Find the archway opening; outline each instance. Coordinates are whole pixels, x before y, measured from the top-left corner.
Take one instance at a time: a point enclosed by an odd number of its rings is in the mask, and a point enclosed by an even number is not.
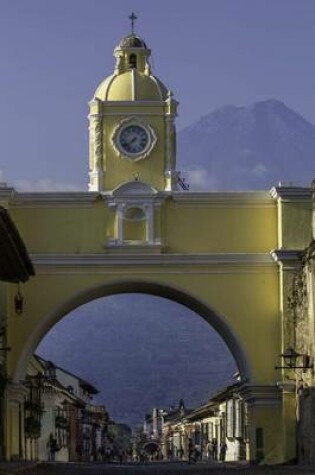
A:
[[[86,436],[88,440],[82,439],[79,447],[68,447],[69,438],[65,432],[72,424],[89,424],[94,404],[107,408],[107,422],[115,420],[106,436],[107,444],[130,437],[126,427],[145,426],[150,413],[157,415],[157,427],[166,414],[179,414],[182,420],[195,409],[209,402],[209,398],[220,389],[228,388],[232,406],[225,403],[220,406],[221,420],[205,430],[200,423],[193,422],[195,439],[204,451],[209,437],[224,438],[228,432],[227,415],[231,418],[240,417],[243,405],[234,390],[233,374],[237,372],[243,382],[250,379],[250,369],[242,347],[227,321],[202,302],[189,294],[173,287],[145,282],[121,282],[90,288],[64,301],[41,320],[29,339],[16,371],[16,381],[26,370],[25,362],[37,348],[46,378],[46,390],[51,391],[57,371],[59,375],[63,372],[79,378],[79,387],[91,395],[101,391],[92,405],[86,400],[88,411],[74,407],[75,391],[71,384],[66,383],[69,377],[58,379],[68,395],[51,408],[53,413],[52,420],[62,424],[55,432],[58,438],[46,429],[46,440],[43,451],[32,439],[25,444],[26,452],[37,454],[46,451],[50,439],[57,440],[63,451],[59,459],[80,460],[77,453],[87,461],[92,453],[93,460],[97,460],[96,442],[92,444],[92,427]],[[161,444],[163,457],[181,456],[188,453],[189,436],[177,433],[177,439]],[[246,428],[242,417],[242,423],[233,436],[237,443],[238,457],[244,453]],[[161,431],[151,424],[151,437],[159,439]],[[39,388],[35,370],[30,383]],[[114,448],[117,459],[120,452],[120,441]],[[136,447],[143,447],[142,433],[137,432],[140,443]],[[54,377],[50,377],[51,361],[55,367]]]
[[[41,356],[93,383],[100,391],[99,401],[107,405],[110,415],[116,420],[133,426],[142,422],[145,415],[154,407],[167,407],[176,406],[181,398],[191,408],[206,401],[217,390],[232,382],[233,374],[238,371],[234,358],[221,337],[207,322],[193,311],[174,301],[156,296],[141,294],[120,294],[98,299],[77,308],[52,327],[35,351]]]

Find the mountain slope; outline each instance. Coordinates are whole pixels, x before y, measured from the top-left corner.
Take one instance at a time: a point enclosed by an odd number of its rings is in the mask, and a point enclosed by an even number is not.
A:
[[[128,294],[108,297],[91,302],[75,310],[51,329],[37,349],[39,354],[91,382],[101,391],[98,400],[106,405],[111,415],[116,421],[125,422],[132,425],[141,423],[146,413],[151,412],[153,407],[167,407],[178,404],[181,397],[190,408],[206,401],[212,392],[220,388],[230,381],[236,367],[231,355],[223,342],[213,329],[195,313],[176,303],[165,299],[145,295]]]
[[[257,102],[247,107],[225,106],[214,111],[178,133],[178,167],[187,177],[192,189],[220,189],[224,190],[249,189],[267,189],[281,181],[291,182],[295,184],[309,185],[315,175],[315,126],[286,106],[283,102],[274,99],[261,102]]]

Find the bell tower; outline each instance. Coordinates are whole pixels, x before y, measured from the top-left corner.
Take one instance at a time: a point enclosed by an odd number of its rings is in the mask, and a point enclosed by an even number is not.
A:
[[[173,97],[172,93],[157,77],[152,74],[149,60],[151,52],[144,40],[134,33],[133,26],[136,18],[133,13],[130,18],[132,22],[132,32],[121,40],[113,52],[116,62],[113,74],[103,80],[97,88],[93,98],[90,103],[89,124],[89,191],[110,192],[128,183],[139,181],[157,191],[171,191],[177,188],[178,173],[176,171],[176,136],[175,121],[178,102]]]

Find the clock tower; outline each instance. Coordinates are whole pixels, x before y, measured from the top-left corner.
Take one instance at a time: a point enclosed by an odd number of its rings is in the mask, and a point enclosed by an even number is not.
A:
[[[178,102],[173,98],[172,92],[156,77],[152,74],[149,59],[151,51],[143,40],[133,32],[133,22],[132,33],[123,38],[113,52],[117,62],[113,74],[103,80],[97,88],[93,98],[90,103],[89,124],[89,191],[111,192],[128,183],[137,181],[157,191],[172,191],[176,189],[178,177],[176,170],[176,140],[175,119]],[[131,15],[132,23],[135,17]]]

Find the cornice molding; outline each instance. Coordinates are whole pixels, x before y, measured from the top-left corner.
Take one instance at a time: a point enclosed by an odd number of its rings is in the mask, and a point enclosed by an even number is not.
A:
[[[154,196],[154,201],[161,202],[167,198],[173,200],[177,206],[194,207],[208,207],[239,208],[243,207],[248,208],[276,208],[276,203],[270,196],[268,192],[194,192],[168,191],[160,191]],[[13,207],[49,207],[53,206],[60,207],[89,207],[96,201],[98,197],[102,197],[104,201],[113,201],[113,191],[100,192],[96,191],[62,192],[16,192],[13,187],[8,189],[0,190],[0,198],[10,199],[10,205]],[[137,195],[137,200],[141,199],[147,200],[149,195],[145,193],[142,195]],[[135,197],[135,195],[129,197],[123,196],[131,199]]]
[[[312,197],[312,191],[311,187],[278,186],[271,188],[270,193],[271,197],[278,200],[285,201],[299,201],[306,202],[311,201]]]
[[[237,208],[241,207],[260,208],[276,208],[276,201],[270,196],[269,192],[189,192],[178,191],[172,193],[172,198],[176,205],[183,206],[194,206],[198,205],[216,207],[222,207]]]
[[[119,101],[101,101],[103,111],[110,107],[116,108],[127,107],[125,106],[134,108],[139,107],[164,107],[166,103],[166,100],[160,99],[162,100],[141,100]]]
[[[13,207],[49,207],[53,206],[62,207],[88,207],[92,205],[101,194],[98,192],[85,192],[37,192],[21,193],[15,192],[12,204]]]
[[[282,401],[282,394],[280,389],[277,384],[264,385],[260,385],[244,384],[239,391],[240,395],[249,406],[271,406],[280,405]]]
[[[221,253],[199,254],[154,254],[154,248],[151,254],[147,253],[142,253],[140,248],[138,254],[133,247],[132,252],[127,255],[128,249],[123,250],[119,256],[117,253],[95,254],[31,254],[32,263],[36,266],[74,266],[87,267],[94,266],[99,267],[120,265],[125,266],[145,265],[149,266],[156,265],[199,266],[233,265],[254,266],[275,266],[270,254],[254,254],[232,253],[227,254]]]
[[[296,381],[286,380],[288,381],[281,381],[277,382],[277,386],[283,393],[290,394],[295,394],[296,392]]]
[[[15,187],[9,187],[3,184],[1,185],[0,186],[0,201],[4,200],[8,202],[9,201],[11,200],[16,192],[14,188]]]
[[[303,251],[304,250],[291,250],[279,249],[275,249],[270,252],[270,254],[273,260],[280,265],[281,264],[286,268],[294,268],[301,262],[301,258]]]

